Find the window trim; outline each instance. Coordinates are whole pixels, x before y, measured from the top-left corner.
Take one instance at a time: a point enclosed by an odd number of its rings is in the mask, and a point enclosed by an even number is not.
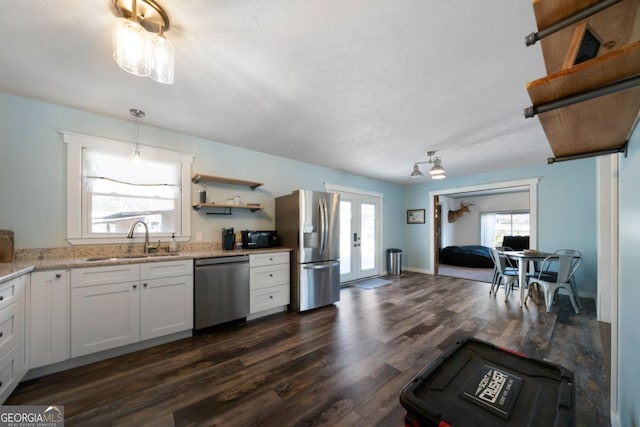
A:
[[[82,223],[83,206],[82,197],[82,148],[122,150],[132,150],[134,143],[68,132],[60,132],[63,137],[63,143],[67,145],[66,186],[67,210],[67,233],[66,240],[73,245],[110,244],[131,243],[131,239],[121,236],[90,237],[83,234]],[[191,213],[190,209],[191,191],[191,167],[194,157],[193,155],[149,146],[143,146],[143,153],[148,153],[156,158],[162,158],[181,163],[181,198],[180,202],[181,232],[176,234],[176,241],[188,241],[191,237]],[[143,237],[135,237],[134,242],[141,242]],[[169,240],[169,236],[160,235],[161,239]]]

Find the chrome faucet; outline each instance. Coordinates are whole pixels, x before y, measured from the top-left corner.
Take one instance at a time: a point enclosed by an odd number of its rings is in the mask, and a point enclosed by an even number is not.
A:
[[[147,224],[143,221],[141,220],[137,220],[131,227],[127,236],[126,237],[131,239],[133,236],[134,231],[137,225],[138,224],[142,224],[144,226],[145,232],[145,237],[143,253],[148,254],[150,249],[158,249],[160,246],[160,241],[158,241],[158,246],[151,247],[149,243],[149,235],[148,228]]]

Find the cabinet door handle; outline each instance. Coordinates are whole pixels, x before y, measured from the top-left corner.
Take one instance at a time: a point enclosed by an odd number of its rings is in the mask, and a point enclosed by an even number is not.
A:
[[[273,274],[269,274],[270,277],[273,277]]]
[[[0,296],[0,301],[3,301],[4,297],[5,296]]]
[[[144,283],[143,286],[145,288],[147,288],[147,283]]]
[[[137,289],[137,285],[134,284],[133,287],[133,289]]]
[[[273,258],[269,258],[270,261],[273,261]]]
[[[60,279],[62,276],[62,274],[61,273],[57,273],[55,276],[56,279]]]
[[[3,335],[3,332],[0,332],[0,339]]]
[[[270,295],[270,299],[273,299],[273,297],[274,296]]]

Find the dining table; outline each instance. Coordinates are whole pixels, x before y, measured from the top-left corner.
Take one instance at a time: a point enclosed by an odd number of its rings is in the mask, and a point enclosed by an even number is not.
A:
[[[528,265],[530,261],[540,261],[555,254],[534,250],[524,250],[520,251],[501,251],[501,253],[509,259],[514,260],[518,263],[519,283],[519,303],[522,308],[524,301],[525,288],[527,287],[527,279]]]

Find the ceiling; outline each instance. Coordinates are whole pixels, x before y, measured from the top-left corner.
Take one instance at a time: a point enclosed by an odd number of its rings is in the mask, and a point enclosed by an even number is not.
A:
[[[5,0],[0,6],[0,91],[129,120],[129,108],[139,108],[147,112],[143,123],[223,143],[398,183],[416,183],[408,178],[414,162],[426,160],[425,150],[437,150],[449,178],[543,162],[552,154],[538,119],[524,119],[523,109],[531,104],[526,91],[526,83],[546,75],[540,46],[525,47],[524,36],[537,29],[531,1],[335,0],[274,1],[262,0],[159,0],[171,19],[171,29],[165,34],[176,49],[175,84],[166,86],[122,71],[112,58],[112,29],[116,15],[112,0]]]

